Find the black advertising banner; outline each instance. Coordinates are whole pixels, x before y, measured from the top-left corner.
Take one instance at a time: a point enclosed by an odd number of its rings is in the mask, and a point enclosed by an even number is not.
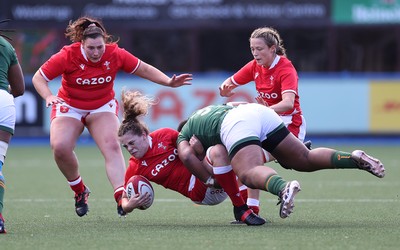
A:
[[[45,26],[64,25],[69,21],[84,15],[100,18],[109,26],[127,27],[132,28],[141,27],[169,28],[173,27],[190,28],[213,28],[221,26],[245,27],[263,22],[286,25],[328,25],[330,17],[330,0],[295,0],[291,1],[273,0],[249,0],[243,1],[229,0],[98,0],[93,2],[64,0],[43,1],[19,0],[9,0],[2,3],[4,7],[1,14],[3,18],[12,18],[15,25],[35,26],[39,24]]]
[[[44,104],[43,100],[37,93],[30,81],[30,79],[25,78],[26,86],[24,95],[16,98],[15,97],[16,116],[16,123],[15,136],[41,136],[45,135],[45,131],[43,130],[44,120]]]

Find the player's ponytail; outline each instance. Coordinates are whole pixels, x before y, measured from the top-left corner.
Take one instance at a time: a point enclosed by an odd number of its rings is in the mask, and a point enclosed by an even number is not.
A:
[[[146,125],[143,121],[143,117],[148,113],[149,108],[153,105],[158,104],[154,99],[144,95],[138,91],[126,90],[122,91],[121,99],[123,110],[123,120],[119,129],[118,135],[121,136],[129,132],[130,132],[136,135],[139,135],[144,132],[149,135],[149,130]]]

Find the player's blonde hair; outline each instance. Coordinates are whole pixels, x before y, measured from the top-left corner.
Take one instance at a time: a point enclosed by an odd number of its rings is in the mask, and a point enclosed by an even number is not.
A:
[[[283,41],[280,36],[278,32],[278,31],[271,27],[260,27],[262,28],[258,28],[253,31],[250,37],[250,39],[255,38],[260,38],[264,40],[265,44],[269,47],[273,46],[274,44],[276,47],[276,54],[284,56],[286,56],[286,50],[283,45]]]
[[[149,134],[149,130],[146,124],[142,121],[143,117],[148,114],[149,108],[157,103],[157,101],[150,97],[144,95],[138,91],[128,90],[122,90],[121,100],[123,109],[123,120],[121,124],[118,132],[118,136],[122,136],[129,132],[135,135],[139,135],[143,133]]]

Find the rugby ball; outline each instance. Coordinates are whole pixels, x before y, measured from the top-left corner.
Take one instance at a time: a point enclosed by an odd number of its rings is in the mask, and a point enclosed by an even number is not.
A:
[[[151,184],[148,179],[143,176],[139,175],[135,175],[130,178],[126,184],[126,188],[125,190],[128,197],[128,199],[137,194],[142,194],[149,193],[151,198],[151,201],[147,204],[143,206],[139,207],[139,209],[143,210],[147,209],[153,204],[154,198],[154,190]]]

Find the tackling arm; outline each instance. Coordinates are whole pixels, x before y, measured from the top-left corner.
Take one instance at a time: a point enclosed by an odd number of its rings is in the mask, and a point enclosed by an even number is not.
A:
[[[190,146],[188,141],[181,141],[178,145],[178,151],[179,157],[188,170],[203,182],[206,183],[210,176],[211,176],[209,172],[205,169],[192,147]]]

